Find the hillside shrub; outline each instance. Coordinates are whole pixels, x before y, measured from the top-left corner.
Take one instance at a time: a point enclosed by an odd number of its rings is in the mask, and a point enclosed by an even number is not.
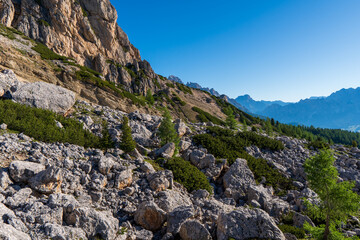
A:
[[[193,93],[190,87],[187,86],[183,84],[179,83],[176,82],[176,86],[177,86],[179,90],[185,93],[187,93],[193,95]]]
[[[57,54],[51,50],[45,45],[39,42],[36,42],[36,44],[32,49],[40,54],[41,58],[47,60],[64,60],[68,59],[67,57]]]
[[[193,107],[192,110],[198,113],[197,118],[200,122],[211,122],[218,125],[225,125],[225,123],[221,120],[218,118],[213,116],[209,113],[197,107]]]
[[[254,157],[246,153],[245,146],[256,145],[262,148],[266,148],[272,150],[280,150],[284,147],[281,142],[261,136],[256,136],[252,132],[235,133],[234,131],[217,127],[209,127],[209,133],[197,135],[193,137],[193,141],[197,144],[202,146],[217,158],[226,158],[231,165],[237,158],[242,158],[247,160],[249,168],[253,173],[256,181],[258,182],[262,181],[262,177],[266,177],[266,185],[273,186],[277,194],[281,194],[279,189],[287,190],[294,189],[292,181],[284,176],[264,159]]]
[[[83,129],[83,125],[74,119],[64,117],[48,110],[41,109],[15,103],[9,100],[0,101],[0,122],[7,124],[9,129],[21,132],[37,140],[47,142],[65,142],[87,147],[95,147],[102,148],[100,141],[100,138],[88,131]],[[56,126],[56,121],[58,121],[63,125],[63,129]]]
[[[189,162],[181,158],[171,158],[173,159],[166,160],[164,166],[168,169],[172,171],[174,176],[174,179],[185,187],[188,191],[189,192],[191,192],[195,190],[204,189],[208,191],[210,193],[212,193],[212,188],[207,179],[204,173],[202,172],[194,166]]]
[[[278,225],[279,229],[284,233],[290,233],[294,235],[299,239],[304,239],[305,237],[305,231],[304,229],[295,227],[290,225],[282,224],[283,225]]]

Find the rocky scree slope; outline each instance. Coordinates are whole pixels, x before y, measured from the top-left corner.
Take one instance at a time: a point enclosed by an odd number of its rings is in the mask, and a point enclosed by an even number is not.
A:
[[[195,175],[204,175],[210,183],[212,190],[197,189],[190,192],[181,183],[177,172],[165,168],[175,152],[175,145],[170,143],[160,147],[156,133],[161,121],[161,117],[137,112],[127,113],[104,106],[92,104],[84,101],[77,101],[70,112],[69,117],[83,123],[84,128],[100,136],[104,121],[107,126],[109,134],[116,146],[111,149],[103,150],[59,142],[55,143],[40,142],[22,133],[10,133],[5,124],[1,124],[0,149],[1,162],[0,179],[0,237],[7,239],[177,239],[244,239],[255,238],[278,239],[295,239],[293,235],[280,231],[284,216],[291,214],[292,224],[301,228],[304,222],[312,223],[311,219],[303,214],[303,197],[316,202],[316,194],[307,187],[302,168],[303,160],[317,152],[305,148],[306,141],[280,136],[275,137],[286,146],[283,150],[271,151],[252,146],[246,149],[249,154],[266,159],[270,165],[293,181],[295,188],[287,191],[280,196],[274,195],[274,189],[256,181],[253,173],[244,159],[238,159],[231,165],[224,159],[217,159],[206,149],[192,142],[194,136],[208,131],[204,123],[186,124],[178,119],[175,126],[181,138],[179,153],[184,159],[179,158],[176,162],[185,161],[198,171]],[[333,146],[337,154],[337,167],[343,180],[355,180],[358,187],[360,181],[359,166],[360,149],[355,148],[349,149],[342,146]],[[121,144],[121,123],[124,116],[128,117],[133,136],[137,144],[136,150],[127,154],[117,147]],[[349,236],[360,234],[359,222],[355,217],[344,229]],[[48,100],[44,95],[44,101]]]

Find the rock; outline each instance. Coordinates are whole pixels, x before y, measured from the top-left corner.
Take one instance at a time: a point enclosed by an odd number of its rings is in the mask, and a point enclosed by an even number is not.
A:
[[[140,169],[146,173],[151,173],[151,174],[155,172],[156,172],[153,166],[149,162],[145,161],[144,162],[141,166]]]
[[[211,240],[212,238],[209,232],[199,221],[195,220],[188,220],[181,225],[180,232],[181,239],[186,240]]]
[[[134,218],[135,222],[144,228],[148,230],[154,231],[159,230],[162,226],[166,219],[166,213],[161,209],[153,202],[144,202],[139,205],[139,206],[135,213]]]
[[[47,83],[43,82],[37,82],[33,83],[29,83],[25,84],[14,92],[10,94],[13,101],[33,107],[51,110],[57,113],[65,113],[74,105],[75,101],[75,93],[62,87]]]
[[[155,158],[162,157],[166,158],[170,158],[174,155],[175,149],[175,144],[173,143],[167,143],[162,147],[156,150],[153,154],[155,157]]]
[[[30,236],[27,234],[20,231],[16,229],[12,226],[8,224],[0,224],[0,239],[9,240],[31,240]]]
[[[169,190],[159,192],[155,197],[155,201],[159,207],[165,211],[166,212],[170,212],[174,210],[176,208],[180,206],[191,206],[192,204],[190,197],[176,190],[171,190],[167,189]]]
[[[10,163],[9,169],[10,177],[16,182],[26,182],[35,175],[44,170],[46,168],[43,165],[36,163],[24,161],[14,161]]]
[[[88,207],[82,207],[74,210],[74,211],[71,215],[71,219],[75,219],[73,225],[78,228],[81,228],[86,234],[88,238],[94,238],[95,236],[99,237],[103,239],[113,239],[117,236],[119,221],[115,218],[113,216],[110,211],[102,211],[100,212]]]
[[[297,240],[297,237],[294,235],[290,233],[284,233],[284,235],[286,239],[287,240]]]
[[[46,235],[47,236],[52,239],[86,239],[86,235],[84,231],[83,230],[79,228],[75,228],[67,226],[63,226],[56,224],[47,223],[42,226]]]
[[[313,227],[315,227],[315,225],[309,217],[305,215],[303,215],[297,212],[294,212],[293,219],[294,224],[293,224],[295,227],[302,228],[305,222],[307,222]]]
[[[110,158],[105,157],[101,157],[100,162],[99,160],[98,166],[100,173],[104,174],[102,175],[107,175],[110,171],[113,166],[114,166],[115,162]]]
[[[245,196],[248,188],[251,184],[255,184],[255,180],[253,174],[249,168],[245,159],[237,159],[235,163],[232,164],[230,168],[226,173],[223,178],[223,182],[225,190],[226,189],[231,189],[231,192],[227,191],[226,196],[230,198],[234,198],[237,201],[241,198]]]
[[[9,173],[2,169],[0,169],[0,190],[6,190],[9,185],[13,183],[12,182],[8,174]]]
[[[179,144],[179,146],[180,152],[184,152],[185,151],[191,146],[191,142],[181,140]]]
[[[272,218],[264,211],[260,209],[251,209],[240,207],[240,208],[231,212],[227,213],[221,213],[217,221],[217,236],[218,240],[228,240],[230,237],[236,240],[249,239],[274,239],[285,240],[285,237]]]
[[[32,193],[32,190],[29,188],[24,188],[22,189],[21,189],[12,196],[7,198],[5,202],[6,205],[13,209],[16,208],[17,208],[23,205],[27,202],[29,198]]]
[[[24,85],[24,83],[19,81],[16,76],[14,72],[11,70],[3,70],[0,74],[0,88],[2,95],[0,95],[0,97],[7,96],[6,92],[11,91],[16,91],[20,86]],[[8,1],[6,0],[0,0],[0,5],[1,3],[1,1]]]
[[[59,168],[51,166],[52,167],[49,167],[45,170],[37,174],[29,180],[29,185],[30,183],[31,188],[41,193],[48,194],[50,194],[56,192],[60,192],[61,188],[60,190],[62,179],[62,170]]]
[[[7,124],[3,123],[0,125],[0,129],[3,130],[7,130]]]
[[[167,232],[171,233],[174,235],[175,235],[180,232],[180,228],[183,222],[184,222],[188,219],[193,217],[194,215],[194,210],[192,206],[180,206],[176,208],[173,211],[168,214],[167,219]]]
[[[60,123],[62,122],[56,121],[55,122],[55,123],[58,128],[63,129],[64,128],[62,124]]]
[[[15,228],[17,230],[24,232],[28,232],[28,229],[22,221],[16,216],[14,212],[7,208],[4,204],[0,203],[0,224],[8,224]]]
[[[11,24],[13,20],[15,12],[15,9],[13,4],[11,0],[0,0],[0,23],[6,26],[7,27],[11,27]]]
[[[179,119],[174,120],[175,128],[179,136],[180,137],[181,137],[187,134],[190,134],[191,132],[190,128],[183,122]]]
[[[131,185],[133,180],[132,175],[132,170],[130,169],[126,170],[124,170],[117,174],[116,177],[115,183],[115,187],[119,189],[123,189]]]
[[[173,185],[173,176],[172,172],[168,170],[163,170],[165,171],[159,171],[152,174],[150,174],[147,176],[147,180],[149,181],[151,189],[157,192],[162,191],[163,191],[169,188],[171,189]]]

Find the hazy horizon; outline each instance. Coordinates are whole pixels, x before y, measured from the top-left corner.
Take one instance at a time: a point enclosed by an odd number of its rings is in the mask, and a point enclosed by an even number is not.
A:
[[[163,0],[152,2],[142,0],[123,4],[119,1],[111,1],[117,9],[119,17],[118,23],[128,35],[130,40],[140,51],[142,58],[150,62],[155,72],[165,76],[172,75],[178,76],[185,82],[196,82],[205,87],[214,88],[219,92],[234,98],[240,95],[248,94],[256,100],[278,100],[293,102],[314,96],[327,96],[340,89],[360,86],[360,46],[357,41],[360,37],[359,16],[360,2],[355,0],[344,1],[330,0],[321,0],[317,1],[305,0],[286,1],[234,0],[224,2],[220,4],[203,0],[195,1],[168,2]]]

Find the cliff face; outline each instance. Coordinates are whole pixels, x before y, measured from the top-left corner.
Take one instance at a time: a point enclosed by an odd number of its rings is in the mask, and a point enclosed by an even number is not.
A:
[[[157,76],[146,61],[142,61],[138,50],[130,42],[127,36],[124,32],[117,24],[117,13],[115,9],[108,0],[0,0],[0,20],[2,24],[16,28],[27,36],[43,43],[56,53],[75,59],[79,64],[87,66],[94,69],[102,74],[108,81],[123,84],[128,91],[132,92],[145,93],[148,88],[156,89],[151,80]],[[134,84],[135,76],[131,76],[128,71],[121,66],[127,67],[141,78],[142,82]]]

